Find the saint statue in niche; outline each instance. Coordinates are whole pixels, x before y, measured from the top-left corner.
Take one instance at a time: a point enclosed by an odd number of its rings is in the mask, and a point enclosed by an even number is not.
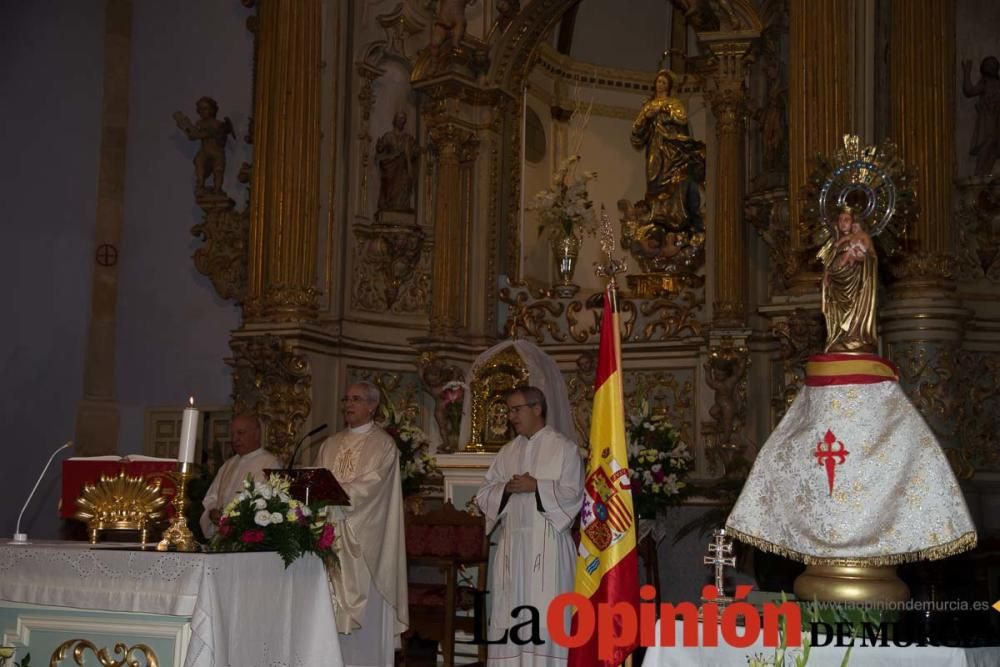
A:
[[[963,60],[963,95],[978,98],[976,105],[977,117],[969,153],[976,157],[975,176],[988,176],[992,173],[993,165],[1000,156],[1000,60],[992,56],[983,59],[980,66],[980,80],[973,86],[971,82],[971,60]]]
[[[377,207],[377,211],[413,212],[412,195],[416,178],[416,164],[420,150],[414,137],[405,131],[407,116],[405,112],[400,111],[394,116],[392,129],[377,140],[375,160],[380,172],[380,186]]]
[[[217,117],[219,107],[217,102],[211,97],[202,97],[195,103],[199,120],[195,124],[181,111],[174,112],[173,117],[179,128],[184,131],[189,140],[201,140],[201,146],[194,159],[196,174],[196,193],[223,193],[223,185],[226,163],[225,148],[229,136],[235,137],[232,124],[228,116],[220,121]],[[208,188],[207,181],[210,174],[212,178],[212,187]]]
[[[824,267],[822,282],[822,309],[827,327],[826,352],[877,352],[876,323],[877,260],[871,237],[865,229],[865,222],[848,206],[841,206],[834,225],[834,232],[817,254]]]
[[[788,155],[787,122],[787,86],[782,79],[780,63],[776,56],[772,56],[767,59],[765,66],[765,73],[767,84],[766,100],[763,107],[756,112],[755,116],[760,125],[762,146],[762,167],[765,172],[780,172],[787,169]]]

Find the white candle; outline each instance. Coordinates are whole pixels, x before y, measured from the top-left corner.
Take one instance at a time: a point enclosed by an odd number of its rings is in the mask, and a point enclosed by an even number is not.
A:
[[[193,396],[189,400],[189,407],[184,409],[181,430],[178,457],[178,461],[185,463],[189,463],[193,462],[196,440],[199,412],[193,405]]]

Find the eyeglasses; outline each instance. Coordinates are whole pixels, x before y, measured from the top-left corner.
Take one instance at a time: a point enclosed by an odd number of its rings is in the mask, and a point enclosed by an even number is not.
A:
[[[346,396],[340,399],[341,404],[356,403],[360,403],[369,402],[369,399],[361,396]]]
[[[531,407],[536,405],[539,403],[526,403],[524,404],[509,406],[507,409],[507,413],[509,414],[517,412],[522,409],[527,407]]]

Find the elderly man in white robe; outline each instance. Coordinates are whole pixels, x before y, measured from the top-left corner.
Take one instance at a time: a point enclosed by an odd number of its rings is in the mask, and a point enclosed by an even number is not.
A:
[[[492,599],[488,639],[497,640],[507,634],[507,642],[489,645],[488,665],[535,666],[564,665],[567,659],[567,649],[553,643],[546,626],[547,605],[556,595],[573,590],[576,555],[571,529],[583,502],[583,464],[578,448],[571,440],[546,425],[547,408],[545,395],[534,386],[513,390],[507,398],[508,419],[518,436],[500,450],[486,475],[484,484],[477,493],[477,503],[485,514],[488,532],[497,529],[492,538],[496,545],[490,568],[490,591]],[[525,627],[518,628],[518,644],[511,641],[509,630],[530,620],[523,610],[516,619],[511,616],[512,610],[523,605],[534,607],[538,612],[540,645],[530,642]]]
[[[344,662],[347,667],[392,667],[396,648],[400,647],[400,636],[408,624],[407,579],[402,497],[398,450],[392,437],[372,421],[379,404],[379,389],[368,381],[350,385],[342,400],[344,416],[348,428],[326,439],[319,449],[315,465],[329,469],[349,496],[351,505],[345,508],[345,517],[337,522],[339,545],[339,568],[331,576],[336,599],[336,616]]]
[[[204,511],[200,518],[200,525],[206,539],[215,535],[223,508],[242,490],[244,480],[251,474],[256,481],[264,481],[265,475],[264,470],[282,468],[279,460],[261,446],[261,428],[257,417],[252,415],[238,415],[231,421],[231,444],[234,454],[219,469],[203,500]]]

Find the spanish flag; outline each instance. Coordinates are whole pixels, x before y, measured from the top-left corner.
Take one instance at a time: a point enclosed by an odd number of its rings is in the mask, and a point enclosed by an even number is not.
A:
[[[612,285],[605,293],[589,445],[590,449],[585,486],[585,496],[581,516],[581,539],[577,556],[575,592],[589,599],[592,605],[630,605],[637,614],[639,602],[635,522],[629,476],[626,441],[619,318]],[[608,667],[621,664],[636,649],[637,641],[615,641],[614,637],[598,636],[611,632],[617,637],[623,637],[621,619],[616,614],[612,628],[600,626],[587,643],[569,651],[569,667]],[[577,620],[575,615],[572,622],[575,635]],[[599,642],[605,650],[599,651]]]

